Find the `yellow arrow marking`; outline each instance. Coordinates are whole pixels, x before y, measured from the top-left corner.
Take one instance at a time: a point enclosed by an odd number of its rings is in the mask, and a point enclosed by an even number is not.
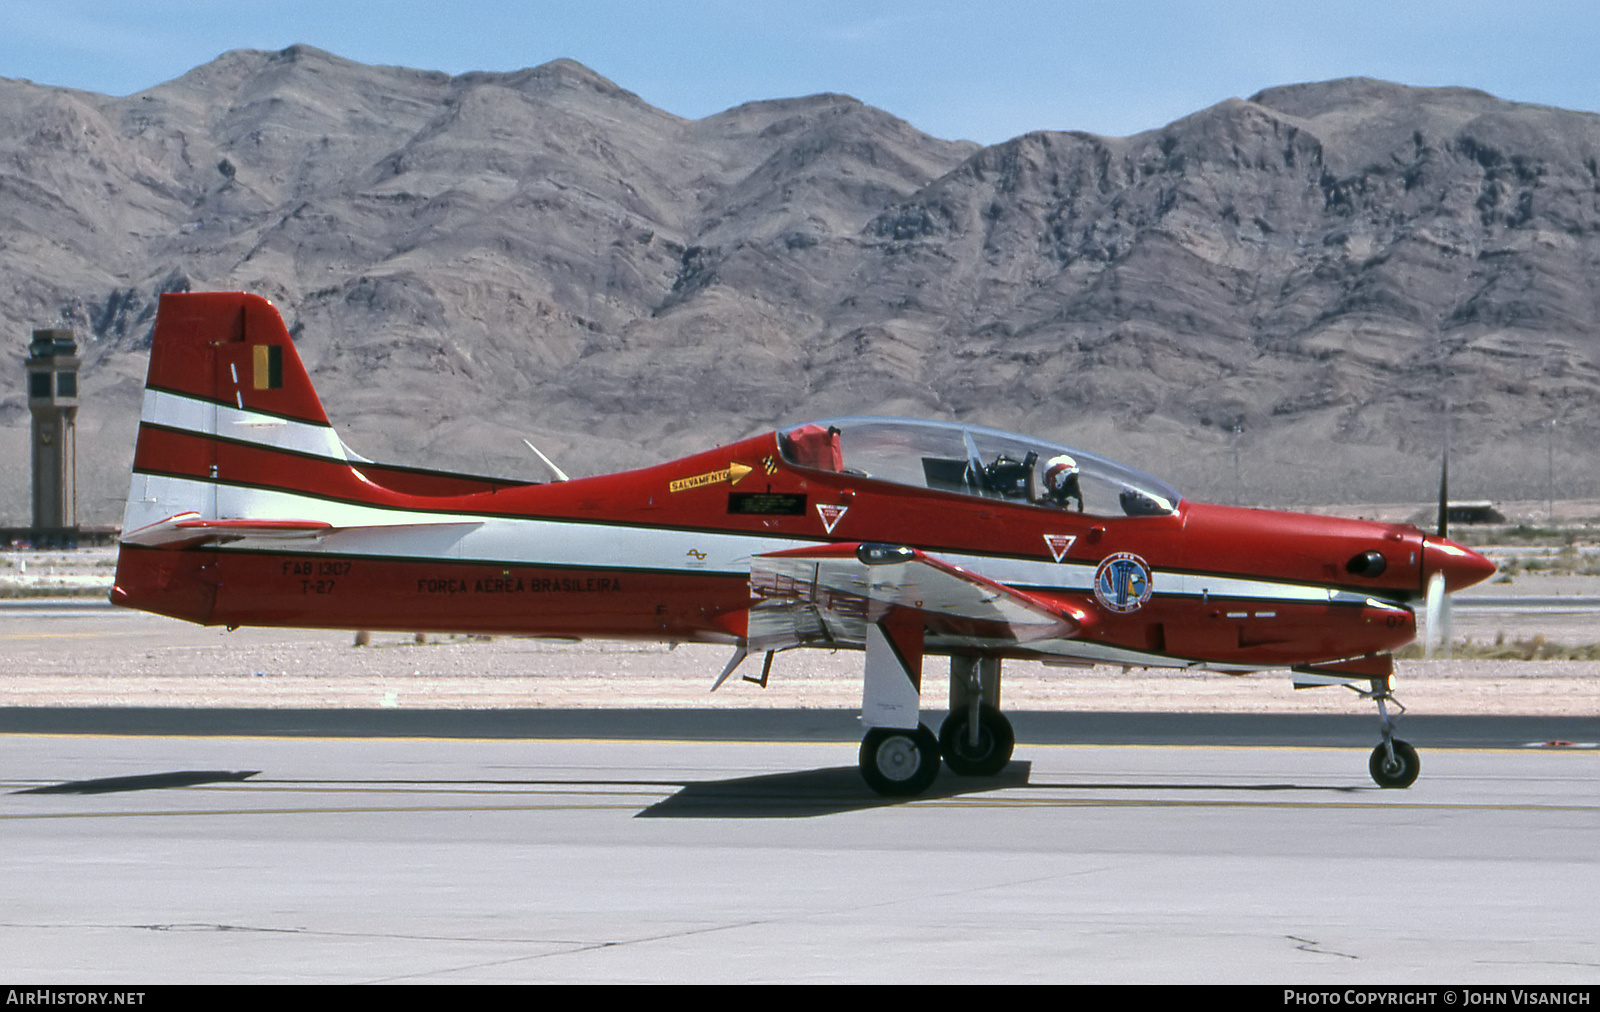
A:
[[[735,486],[746,476],[754,470],[752,467],[731,461],[727,468],[690,477],[674,480],[669,483],[669,491],[673,493],[725,482]]]

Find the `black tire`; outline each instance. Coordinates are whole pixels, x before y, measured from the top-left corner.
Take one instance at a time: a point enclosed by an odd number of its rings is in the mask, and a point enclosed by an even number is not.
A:
[[[1009,720],[997,710],[988,706],[980,706],[978,744],[974,747],[969,741],[969,711],[965,706],[951,712],[941,726],[938,743],[945,763],[955,774],[963,776],[993,776],[1002,771],[1012,758],[1015,742],[1014,731]]]
[[[933,782],[939,772],[940,760],[938,740],[926,725],[920,725],[915,731],[889,728],[873,728],[864,736],[859,755],[860,771],[868,786],[878,794],[893,797],[915,796],[924,792]]]
[[[1375,783],[1384,788],[1406,789],[1415,782],[1420,772],[1420,760],[1415,749],[1406,742],[1397,739],[1392,741],[1394,759],[1391,764],[1386,747],[1381,744],[1374,749],[1369,762],[1369,771]]]

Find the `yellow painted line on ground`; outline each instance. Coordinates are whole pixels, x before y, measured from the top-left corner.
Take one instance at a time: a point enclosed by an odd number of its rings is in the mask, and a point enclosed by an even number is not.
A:
[[[1374,801],[1264,801],[1238,800],[1069,798],[1065,799],[1007,799],[971,798],[959,800],[929,799],[913,802],[918,806],[941,807],[1015,808],[1094,807],[1126,808],[1145,807],[1162,808],[1309,809],[1346,810],[1354,809],[1381,810],[1560,812],[1600,812],[1600,804],[1577,805],[1501,804],[1494,803]]]
[[[248,790],[251,795],[273,793],[354,795],[358,796],[409,795],[494,796],[505,797],[575,795],[588,795],[619,798],[636,797],[656,798],[670,795],[682,789],[684,785],[676,784],[655,787],[639,786],[636,780],[630,786],[609,789],[592,785],[508,787],[504,789],[480,788],[355,786],[349,787],[304,787],[255,783],[241,781],[232,790]],[[220,785],[191,785],[182,787],[161,787],[122,789],[100,792],[51,791],[53,795],[82,797],[101,793],[138,794],[156,790],[225,791],[231,789]],[[58,786],[57,782],[4,785],[10,793],[25,794],[38,788]]]
[[[86,812],[0,814],[0,821],[15,821],[39,819],[73,819],[196,816],[271,815],[338,814],[388,814],[442,812],[484,812],[617,810],[638,812],[637,804],[592,804],[517,805],[497,806],[484,805],[438,806],[353,806],[317,808],[262,808]]]
[[[1369,810],[1588,813],[1600,811],[1600,805],[1553,805],[1472,803],[1267,801],[1233,800],[1064,798],[1035,799],[1015,798],[946,798],[910,800],[891,807],[876,802],[856,803],[849,799],[836,799],[841,812],[903,806],[919,808],[1026,809],[1106,808],[1199,809]],[[578,811],[640,811],[639,803],[595,803],[419,805],[350,805],[323,807],[292,807],[88,812],[0,813],[0,821],[156,817],[204,817],[250,815],[312,815]],[[809,809],[829,802],[828,798],[804,797],[793,800],[792,807]],[[762,805],[761,812],[768,816],[783,803]],[[738,807],[733,799],[726,799],[725,807]]]
[[[809,740],[636,738],[537,737],[378,736],[356,735],[318,736],[294,734],[238,734],[148,733],[142,734],[112,733],[15,732],[3,734],[7,740],[33,738],[59,740],[211,740],[310,742],[343,742],[505,744],[687,745],[721,745],[744,746],[777,745],[859,749],[857,740],[822,741]]]
[[[549,785],[509,786],[505,788],[389,787],[378,785],[355,785],[351,787],[298,787],[290,785],[262,784],[240,781],[238,789],[249,788],[251,793],[359,794],[380,795],[421,795],[494,796],[509,797],[524,796],[593,795],[614,798],[640,797],[657,798],[670,795],[682,789],[682,785],[662,786],[658,788],[638,787],[636,781],[629,786],[609,789],[592,785]],[[210,787],[177,788],[195,790],[224,789],[214,785]]]

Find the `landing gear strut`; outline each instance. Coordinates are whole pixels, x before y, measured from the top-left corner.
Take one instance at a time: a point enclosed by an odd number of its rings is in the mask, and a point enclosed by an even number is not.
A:
[[[964,776],[992,776],[1004,769],[1011,759],[1015,738],[1011,723],[999,710],[1000,680],[1000,660],[996,658],[951,657],[950,714],[941,726],[939,740],[945,763],[954,773]]]
[[[869,627],[862,720],[871,726],[860,747],[859,769],[870,789],[885,796],[913,796],[924,792],[937,777],[941,760],[958,776],[993,776],[1005,768],[1013,753],[1015,738],[1010,721],[999,712],[1000,659],[952,656],[950,712],[937,738],[927,726],[905,727],[914,721],[920,704],[920,628],[916,637],[897,636],[898,630],[879,623]]]
[[[1389,714],[1385,704],[1393,703],[1402,715],[1406,709],[1392,695],[1390,677],[1372,678],[1372,690],[1361,695],[1375,700],[1379,712],[1382,741],[1374,750],[1369,761],[1369,771],[1374,781],[1382,788],[1407,788],[1415,782],[1420,772],[1420,760],[1416,751],[1409,743],[1393,737],[1394,719]]]

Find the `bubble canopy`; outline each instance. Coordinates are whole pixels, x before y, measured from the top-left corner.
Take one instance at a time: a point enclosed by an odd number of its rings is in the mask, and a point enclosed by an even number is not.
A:
[[[1174,513],[1181,497],[1170,485],[1134,469],[1088,452],[1026,436],[960,423],[874,417],[825,419],[784,430],[779,437],[784,460],[798,467],[832,471],[899,484],[1103,516],[1148,516]]]

